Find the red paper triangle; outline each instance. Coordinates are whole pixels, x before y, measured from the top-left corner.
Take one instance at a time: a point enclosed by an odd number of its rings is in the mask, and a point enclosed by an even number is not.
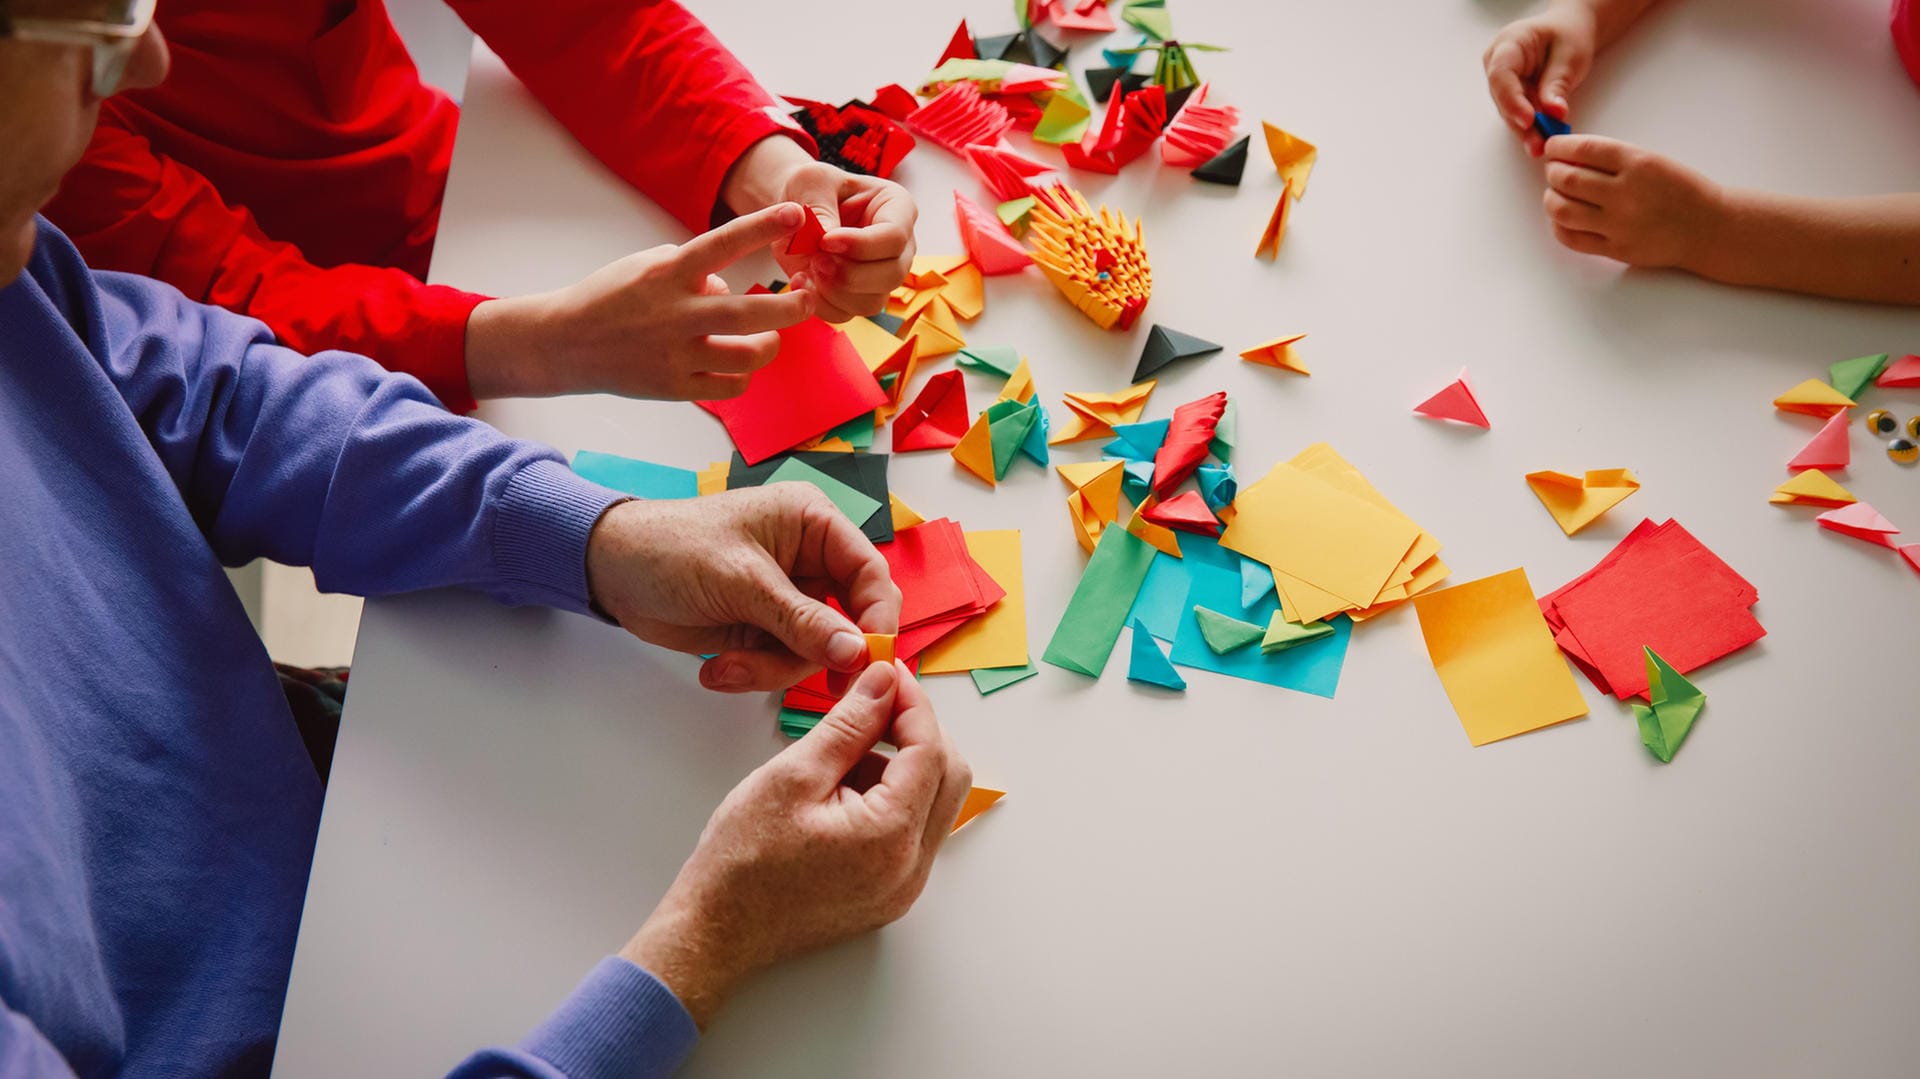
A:
[[[1010,235],[996,215],[987,211],[956,190],[955,203],[957,224],[962,241],[972,260],[986,276],[1018,273],[1032,263],[1031,257],[1022,245]]]
[[[809,255],[818,252],[820,240],[825,236],[825,231],[812,208],[808,206],[803,206],[803,221],[800,227],[789,239],[787,249],[788,255]]]
[[[892,426],[892,448],[895,453],[948,448],[958,444],[971,422],[961,371],[952,369],[933,376],[914,399],[902,409]]]
[[[1798,471],[1809,469],[1838,470],[1847,468],[1850,462],[1848,412],[1844,409],[1828,420],[1822,428],[1788,464],[1789,470]]]
[[[1920,387],[1920,355],[1908,354],[1896,360],[1885,369],[1876,381],[1876,385],[1882,387]]]
[[[969,60],[978,59],[975,43],[964,18],[956,30],[944,52],[934,66],[938,67],[950,59],[962,59]]]
[[[1466,379],[1466,371],[1464,367],[1455,381],[1413,408],[1415,412],[1432,418],[1450,420],[1488,429],[1490,423],[1478,403]]]
[[[1169,528],[1215,537],[1220,534],[1220,523],[1198,492],[1189,490],[1169,500],[1152,504],[1141,510],[1141,517],[1150,522]]]
[[[1816,521],[1823,527],[1866,542],[1890,548],[1897,547],[1891,537],[1899,533],[1899,529],[1866,502],[1858,502],[1819,514]]]
[[[1916,573],[1920,573],[1920,542],[1897,547],[1898,552]]]
[[[1222,391],[1175,408],[1167,435],[1155,455],[1152,488],[1154,495],[1164,499],[1197,468],[1208,452],[1217,424],[1225,409],[1228,394]]]

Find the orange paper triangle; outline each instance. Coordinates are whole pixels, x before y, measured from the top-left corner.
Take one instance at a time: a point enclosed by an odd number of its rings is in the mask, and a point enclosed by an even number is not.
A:
[[[987,412],[983,411],[959,442],[951,449],[950,454],[958,464],[991,486],[997,486],[993,456],[993,448]]]
[[[1311,375],[1310,371],[1300,358],[1294,345],[1304,338],[1306,334],[1297,334],[1273,339],[1240,352],[1240,357],[1245,361],[1294,371],[1304,375]]]
[[[1005,796],[1006,792],[977,786],[970,789],[959,812],[951,831],[956,831],[983,812],[990,808]]]

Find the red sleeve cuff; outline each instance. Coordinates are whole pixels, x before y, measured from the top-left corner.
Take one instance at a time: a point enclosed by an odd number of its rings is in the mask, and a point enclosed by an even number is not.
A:
[[[468,383],[465,354],[467,325],[474,308],[493,297],[466,292],[446,286],[432,285],[420,288],[414,298],[413,320],[417,329],[377,348],[403,350],[405,355],[373,357],[391,370],[402,371],[418,377],[449,411],[463,415],[477,407]]]
[[[729,172],[749,148],[768,136],[784,136],[793,140],[812,157],[818,157],[817,146],[809,135],[797,126],[778,121],[763,111],[744,111],[723,130],[720,137],[703,159],[699,190],[711,193],[707,221],[685,220],[689,228],[698,233],[716,226],[736,216],[722,198],[723,188]]]

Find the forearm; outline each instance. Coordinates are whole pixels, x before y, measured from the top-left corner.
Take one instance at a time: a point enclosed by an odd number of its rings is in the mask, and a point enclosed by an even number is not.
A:
[[[1718,220],[1698,256],[1682,263],[1687,270],[1729,284],[1769,288],[1842,299],[1920,305],[1920,193],[1844,198],[1814,198],[1732,188],[1723,190]]]

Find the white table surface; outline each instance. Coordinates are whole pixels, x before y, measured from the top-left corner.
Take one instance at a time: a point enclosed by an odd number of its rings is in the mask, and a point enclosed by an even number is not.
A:
[[[1442,541],[1457,583],[1522,565],[1542,593],[1589,567],[1642,516],[1677,517],[1759,587],[1766,640],[1696,676],[1712,702],[1675,765],[1652,763],[1625,708],[1585,685],[1591,718],[1473,750],[1432,673],[1410,610],[1359,630],[1335,701],[1195,672],[1178,700],[1126,683],[1124,644],[1098,683],[1046,666],[1038,679],[983,700],[964,676],[931,680],[933,699],[985,783],[1012,795],[948,846],[923,900],[901,924],[766,976],[727,1008],[686,1069],[692,1076],[1273,1075],[1329,1076],[1912,1075],[1920,1055],[1920,580],[1892,559],[1765,501],[1814,424],[1774,414],[1771,397],[1845,356],[1920,350],[1916,313],[1747,292],[1575,256],[1553,245],[1539,211],[1539,174],[1492,116],[1478,70],[1485,41],[1523,6],[1494,0],[1334,4],[1173,1],[1182,36],[1236,47],[1196,61],[1224,99],[1319,142],[1322,157],[1276,264],[1250,256],[1279,188],[1258,143],[1242,189],[1212,189],[1149,161],[1083,188],[1145,218],[1158,289],[1136,332],[1106,335],[1069,310],[1039,276],[993,281],[971,341],[1020,345],[1051,408],[1063,391],[1120,389],[1154,320],[1237,347],[1303,331],[1311,380],[1218,357],[1168,371],[1146,415],[1223,387],[1241,401],[1241,476],[1324,438]],[[367,605],[277,1057],[280,1076],[434,1074],[479,1045],[515,1041],[644,918],[729,786],[781,746],[769,697],[716,697],[697,688],[694,664],[584,619],[441,593]],[[1896,66],[1881,0],[1691,0],[1662,7],[1609,57],[1579,102],[1577,125],[1671,152],[1723,180],[1831,195],[1912,189],[1920,175],[1920,96]],[[472,74],[435,265],[438,280],[499,294],[561,285],[630,250],[683,238],[677,225],[590,160],[483,48]],[[736,0],[703,13],[773,89],[836,101],[923,75],[963,13],[981,34],[1010,28],[1006,2],[779,4]],[[1082,567],[1057,478],[1024,464],[991,493],[934,453],[896,460],[895,490],[919,510],[978,528],[1023,528],[1033,654],[1041,651]],[[482,414],[512,434],[696,467],[729,451],[720,427],[691,406],[588,398],[495,404]],[[1566,540],[1521,482],[1525,471],[1632,466],[1646,487],[1586,534]],[[922,250],[957,251],[949,191],[979,188],[945,151],[924,144],[900,173],[923,203]],[[1856,424],[1850,486],[1898,522],[1920,531],[1920,471],[1896,468]],[[1463,433],[1407,413],[1467,363],[1494,428]],[[765,261],[736,267],[736,285],[773,275]],[[1920,414],[1920,393],[1877,398]],[[977,408],[995,387],[969,374]]]

